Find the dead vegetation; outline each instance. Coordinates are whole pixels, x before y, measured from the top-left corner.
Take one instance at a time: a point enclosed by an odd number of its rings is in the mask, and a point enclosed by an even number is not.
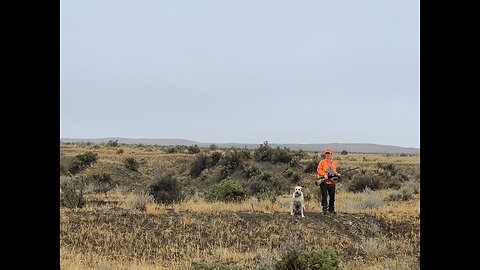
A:
[[[90,151],[98,153],[98,161],[77,175],[60,177],[82,178],[95,173],[108,172],[116,186],[107,192],[96,192],[94,188],[84,190],[84,207],[78,208],[62,207],[60,213],[60,269],[208,269],[198,267],[198,261],[212,267],[221,264],[227,269],[275,269],[275,264],[289,247],[311,251],[327,246],[333,247],[344,269],[420,269],[420,194],[418,189],[408,200],[389,200],[390,193],[397,191],[389,188],[360,192],[348,192],[348,181],[338,183],[336,207],[338,214],[324,216],[315,193],[316,187],[309,181],[312,174],[302,173],[303,166],[297,169],[305,188],[304,192],[311,194],[306,204],[305,218],[291,217],[288,211],[290,196],[286,191],[267,200],[257,196],[249,196],[240,202],[206,202],[201,191],[192,182],[203,180],[189,177],[189,167],[195,154],[181,153],[169,153],[163,147],[141,147],[122,145],[115,147],[91,144],[61,144],[61,155],[71,160],[76,155]],[[402,184],[412,181],[418,181],[419,156],[404,156],[352,153],[333,156],[345,168],[359,166],[368,173],[382,169],[377,163],[394,165],[384,167],[388,170],[399,168],[396,173],[403,173],[409,176]],[[160,167],[173,171],[187,192],[184,201],[167,205],[155,203],[152,197],[141,191],[153,181],[155,172]],[[278,177],[285,171],[286,165],[250,162],[256,164],[265,171]],[[126,156],[135,158],[139,163],[137,172],[122,167]],[[237,168],[232,179],[244,181],[242,173]],[[314,153],[307,153],[302,159],[304,167]],[[209,180],[213,182],[216,175],[212,174]]]

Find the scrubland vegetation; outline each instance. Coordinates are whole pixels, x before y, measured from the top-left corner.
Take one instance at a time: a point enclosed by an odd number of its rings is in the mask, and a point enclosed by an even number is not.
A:
[[[420,269],[420,155],[334,152],[339,172],[360,167],[343,175],[337,184],[336,205],[337,215],[322,215],[318,188],[314,184],[316,166],[323,153],[295,151],[284,148],[272,148],[267,141],[255,149],[239,148],[222,149],[214,145],[203,149],[197,146],[160,146],[119,144],[116,140],[104,144],[82,143],[60,143],[60,269]],[[290,196],[295,185],[302,185],[306,202],[305,218],[289,215]]]

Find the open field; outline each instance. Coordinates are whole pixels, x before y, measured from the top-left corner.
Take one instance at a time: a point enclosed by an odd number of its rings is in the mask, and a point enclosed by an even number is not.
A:
[[[229,149],[202,149],[200,153],[190,153],[183,151],[172,153],[163,147],[153,147],[122,145],[113,147],[95,144],[60,144],[61,171],[66,171],[74,156],[90,151],[98,155],[98,160],[74,175],[61,173],[61,181],[81,178],[88,182],[100,173],[107,173],[115,186],[107,191],[99,192],[90,184],[83,191],[84,207],[75,208],[61,207],[60,212],[60,269],[275,269],[275,265],[290,247],[302,251],[317,250],[325,246],[333,247],[343,269],[420,269],[420,193],[418,188],[420,159],[419,155],[394,155],[359,153],[333,154],[339,168],[361,167],[358,173],[337,184],[336,205],[337,215],[322,215],[317,193],[318,188],[313,184],[314,174],[305,170],[315,153],[304,153],[297,167],[292,167],[280,162],[258,162],[253,158],[247,159],[239,166],[229,171],[228,178],[241,183],[250,191],[248,183],[257,179],[245,177],[245,168],[259,167],[263,174],[268,173],[274,181],[287,186],[276,189],[276,194],[265,197],[249,194],[239,202],[211,201],[205,199],[206,190],[220,181],[219,175],[226,163],[203,170],[199,176],[193,177],[190,169],[195,158],[201,153],[221,152],[224,158]],[[143,193],[158,177],[158,170],[169,170],[179,181],[186,196],[182,201],[169,204],[157,203]],[[290,216],[288,208],[294,184],[302,184],[307,197],[305,218]],[[358,192],[350,191],[351,184],[365,176],[375,174],[384,183],[377,189]],[[404,199],[392,200],[392,194],[405,187],[409,183],[415,183],[417,189]],[[128,170],[124,165],[126,157],[132,157],[140,163],[138,170]],[[299,176],[294,181],[287,170]]]

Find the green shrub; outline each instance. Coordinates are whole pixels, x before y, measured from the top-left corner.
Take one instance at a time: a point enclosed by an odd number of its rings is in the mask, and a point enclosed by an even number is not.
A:
[[[396,176],[391,177],[387,176],[382,176],[383,180],[384,178],[384,183],[381,185],[385,188],[394,189],[399,189],[403,185],[403,181],[398,175]]]
[[[302,160],[307,154],[307,153],[300,149],[301,150],[297,150],[294,155],[294,156],[298,157],[299,160]]]
[[[281,256],[280,260],[276,262],[275,267],[276,270],[301,270],[305,269],[304,263],[300,260],[299,256],[300,258],[301,251],[298,250],[294,248],[289,248],[281,254]]]
[[[289,248],[282,254],[280,259],[275,265],[275,270],[302,270],[306,269],[313,270],[338,270],[342,269],[340,262],[337,256],[333,247],[325,246],[313,251],[300,251],[294,248]]]
[[[387,200],[392,201],[407,201],[412,199],[414,194],[419,192],[417,191],[416,193],[416,184],[412,181],[408,182],[407,182],[397,190],[392,191],[388,196]]]
[[[254,160],[257,161],[271,161],[272,159],[273,150],[269,144],[268,145],[268,141],[266,141],[254,150]]]
[[[375,177],[367,175],[357,175],[359,176],[354,176],[348,186],[348,191],[355,192],[361,192],[367,187],[368,187],[373,190],[376,190],[381,188],[381,183],[379,179]]]
[[[219,149],[219,147],[218,146],[214,144],[210,144],[208,148],[210,150],[214,151]]]
[[[94,186],[94,192],[107,194],[107,192],[108,192],[117,186],[117,183],[113,182],[112,179],[111,175],[107,173],[97,173],[90,175],[87,180],[88,182],[93,184]]]
[[[189,145],[187,149],[188,153],[193,154],[199,153],[200,151],[200,147],[196,144],[192,146],[190,146]]]
[[[243,161],[251,160],[252,158],[252,153],[250,149],[249,151],[249,149],[245,147],[246,148],[241,148],[239,151],[240,156]]]
[[[288,167],[281,173],[287,178],[291,177],[294,173],[295,172],[294,169],[290,168],[292,167]]]
[[[291,185],[286,179],[282,178],[275,177],[275,176],[268,172],[262,172],[261,174],[254,177],[248,181],[249,195],[254,195],[258,193],[262,193],[270,191],[274,192],[277,196],[289,190]]]
[[[196,155],[193,160],[190,167],[189,175],[194,178],[199,176],[202,172],[202,171],[206,169],[207,165],[207,155],[206,157],[203,153],[199,153],[201,154]]]
[[[301,180],[301,176],[298,172],[294,172],[291,176],[290,178],[289,178],[292,183],[299,183]]]
[[[190,166],[190,173],[189,171],[190,176],[194,178],[200,176],[201,173],[206,169],[208,169],[215,166],[221,160],[222,156],[222,154],[218,152],[214,152],[209,156],[202,153],[196,154]]]
[[[263,191],[256,194],[255,193],[255,198],[259,201],[267,201],[267,200],[271,202],[271,203],[275,203],[277,200],[277,194],[273,191],[272,191],[267,188],[263,190]]]
[[[130,170],[136,172],[138,172],[139,166],[139,162],[133,157],[126,157],[123,162],[125,167]]]
[[[248,181],[247,187],[248,191],[248,195],[254,195],[266,192],[270,190],[270,188],[267,182],[260,180],[257,176],[250,181]]]
[[[209,202],[217,201],[232,202],[238,202],[244,200],[246,197],[246,190],[240,184],[229,178],[228,178],[221,182],[222,183],[212,185],[208,190],[205,196],[205,200]]]
[[[176,177],[170,172],[166,171],[166,172],[157,173],[153,182],[149,187],[149,195],[152,195],[156,203],[163,204],[170,204],[179,202],[183,201],[184,197],[185,197],[182,191],[182,187],[180,183]]]
[[[120,144],[118,144],[118,140],[116,139],[114,140],[109,140],[106,144],[106,146],[111,147],[116,147]]]
[[[224,178],[232,174],[235,169],[243,165],[243,160],[240,152],[236,149],[230,149],[229,151],[225,153],[225,154],[219,162],[219,164],[223,166],[221,173]]]
[[[243,164],[243,160],[241,155],[239,151],[236,149],[229,149],[222,158],[220,162],[220,164],[231,169],[234,169]]]
[[[62,176],[60,178],[60,206],[70,208],[82,208],[85,204],[85,200],[83,196],[83,192],[85,187],[85,180],[81,179]]]
[[[71,156],[60,155],[60,175],[68,175],[69,173],[68,171],[71,167],[75,158]]]
[[[171,153],[181,153],[186,151],[188,147],[184,145],[177,145],[173,146],[169,146],[163,149],[167,153],[173,154]],[[194,148],[191,149],[194,151],[196,151],[192,149]]]
[[[94,163],[98,160],[98,154],[90,151],[87,152],[83,154],[80,154],[74,157],[73,161],[68,171],[69,172],[74,175],[76,174],[82,170],[86,167]]]
[[[312,158],[306,165],[304,172],[309,173],[313,173],[317,172],[317,168],[319,163],[321,159],[318,155],[319,154],[314,154]]]
[[[261,174],[261,169],[257,166],[254,164],[250,165],[246,165],[243,167],[243,171],[248,179],[249,179]]]
[[[396,164],[388,163],[377,163],[376,166],[381,169],[384,170],[386,175],[391,176],[395,176],[399,170],[395,165]]]
[[[209,157],[207,164],[207,168],[210,168],[218,164],[222,157],[222,153],[220,152],[213,152]]]
[[[288,164],[289,167],[294,168],[300,167],[300,165],[301,157],[297,155],[293,155],[289,163]]]
[[[178,149],[175,147],[166,147],[164,151],[169,154],[171,154],[176,153]]]
[[[271,162],[275,163],[279,162],[280,163],[290,163],[293,157],[293,155],[288,148],[284,147],[284,148],[277,147],[270,152],[272,152],[271,157]]]
[[[296,183],[300,182],[301,178],[301,175],[297,172],[291,167],[287,167],[283,172],[282,175],[289,179],[291,183]]]

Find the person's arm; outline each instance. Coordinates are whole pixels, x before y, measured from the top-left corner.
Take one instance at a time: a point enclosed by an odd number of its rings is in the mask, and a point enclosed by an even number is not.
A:
[[[321,176],[326,177],[326,174],[324,170],[324,162],[325,161],[321,160],[318,165],[317,168],[317,173]]]

